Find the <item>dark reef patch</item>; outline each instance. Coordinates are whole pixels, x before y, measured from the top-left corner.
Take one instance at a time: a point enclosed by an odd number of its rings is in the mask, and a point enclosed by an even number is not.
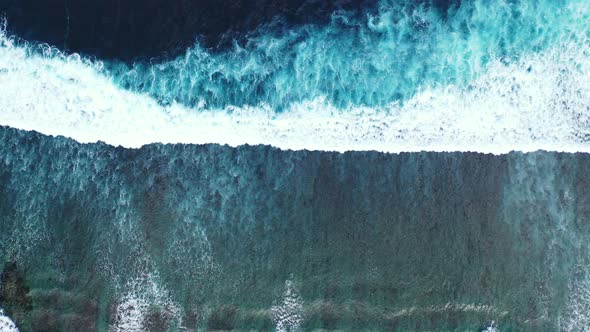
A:
[[[17,324],[23,321],[28,312],[32,311],[32,300],[28,293],[30,289],[26,286],[23,273],[17,266],[16,262],[8,262],[4,264],[3,272],[0,275],[0,308],[4,308],[9,316],[16,320]]]

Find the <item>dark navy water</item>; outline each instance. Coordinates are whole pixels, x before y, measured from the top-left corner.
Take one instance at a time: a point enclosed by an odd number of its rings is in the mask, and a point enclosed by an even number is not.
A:
[[[101,57],[114,58],[128,61],[140,58],[146,59],[181,54],[198,39],[208,49],[219,50],[231,48],[234,43],[245,44],[250,34],[260,28],[275,29],[277,34],[302,25],[326,25],[335,12],[357,17],[377,12],[378,0],[333,0],[325,1],[289,0],[271,1],[267,0],[249,1],[236,0],[166,1],[160,0],[96,1],[46,0],[1,0],[0,11],[11,23],[10,32],[31,41],[36,41],[53,45],[63,50]],[[414,8],[420,6],[434,9],[445,15],[450,8],[460,6],[460,0],[428,0],[424,1],[408,1],[407,5]]]

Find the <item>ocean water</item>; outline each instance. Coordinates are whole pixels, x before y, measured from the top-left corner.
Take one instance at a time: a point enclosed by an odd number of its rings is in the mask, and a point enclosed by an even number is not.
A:
[[[0,243],[6,264],[3,284],[12,283],[11,289],[27,288],[4,296],[4,306],[23,330],[53,329],[74,330],[240,330],[314,330],[481,330],[493,324],[503,331],[540,330],[582,331],[589,322],[587,294],[590,288],[588,182],[589,155],[550,152],[514,153],[499,155],[475,153],[407,153],[282,151],[269,146],[169,145],[154,144],[138,149],[117,148],[104,144],[81,144],[65,138],[54,138],[4,127],[2,131],[1,213],[2,231]]]
[[[460,1],[291,1],[168,3],[158,0],[139,3],[0,0],[0,167],[0,331],[203,331],[207,330],[272,331],[590,331],[590,53],[590,2],[582,0]]]
[[[5,27],[0,35],[0,82],[2,86],[0,123],[18,128],[68,136],[83,142],[105,141],[110,144],[135,147],[154,142],[172,143],[269,144],[283,149],[403,151],[479,151],[501,153],[513,150],[530,151],[538,149],[565,151],[586,151],[589,132],[590,60],[590,4],[586,1],[531,1],[507,2],[471,1],[450,7],[445,14],[437,8],[411,3],[381,3],[361,18],[347,18],[346,13],[334,12],[328,24],[297,27],[280,34],[263,25],[245,46],[209,53],[197,43],[179,57],[158,62],[140,61],[129,65],[113,60],[92,60],[91,56],[64,53],[46,44],[31,44],[10,36]]]

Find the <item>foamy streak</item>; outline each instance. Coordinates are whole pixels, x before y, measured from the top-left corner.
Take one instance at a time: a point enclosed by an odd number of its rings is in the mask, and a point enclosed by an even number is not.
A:
[[[0,36],[0,124],[51,135],[63,135],[84,142],[104,141],[109,144],[136,147],[155,142],[168,143],[216,143],[234,146],[245,144],[268,144],[284,149],[300,149],[333,151],[372,150],[388,152],[419,151],[470,151],[505,153],[514,150],[529,151],[539,149],[570,152],[581,151],[590,152],[590,49],[587,41],[572,41],[541,53],[524,56],[516,63],[493,61],[479,78],[463,90],[454,86],[425,88],[403,105],[395,103],[382,108],[351,107],[347,109],[337,109],[321,98],[291,105],[287,111],[278,114],[266,106],[230,107],[222,110],[199,108],[191,110],[177,103],[165,107],[149,96],[130,92],[117,87],[110,78],[97,68],[101,64],[82,60],[78,56],[44,55],[27,52],[26,46],[15,46],[4,36]]]
[[[495,56],[519,58],[525,53],[542,51],[567,41],[590,38],[590,3],[586,0],[542,0],[498,1],[479,0],[453,1],[457,6],[442,16],[439,8],[417,5],[428,1],[400,0],[374,0],[375,7],[356,17],[342,13],[334,13],[329,24],[294,28],[279,34],[270,26],[261,26],[244,49],[238,47],[226,52],[210,52],[195,44],[182,56],[153,64],[139,62],[131,66],[107,64],[118,85],[168,102],[175,100],[186,105],[195,105],[203,100],[211,107],[254,105],[264,102],[274,108],[282,109],[290,103],[323,97],[338,108],[345,108],[350,104],[383,107],[391,101],[411,99],[424,85],[442,85],[453,84],[464,87],[481,75],[483,70]]]
[[[132,280],[125,285],[126,292],[119,301],[115,309],[115,316],[114,321],[109,328],[109,332],[139,332],[149,330],[149,314],[157,312],[160,314],[157,317],[167,324],[175,322],[182,325],[182,311],[178,305],[171,300],[167,290],[161,286],[161,283],[157,274],[147,273],[143,273],[142,277]]]
[[[0,309],[0,332],[17,332],[19,331],[15,324],[14,323],[9,317],[5,315],[2,309]]]

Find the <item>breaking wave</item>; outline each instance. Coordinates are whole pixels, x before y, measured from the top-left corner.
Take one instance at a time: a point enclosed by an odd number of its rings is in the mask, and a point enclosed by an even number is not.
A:
[[[497,6],[478,1],[466,2],[442,15],[434,9],[422,6],[407,7],[391,6],[384,1],[379,6],[378,15],[363,18],[333,15],[331,23],[324,26],[305,25],[281,36],[259,32],[245,48],[238,47],[219,54],[209,53],[198,45],[187,50],[185,56],[159,63],[138,62],[132,65],[95,60],[74,54],[68,55],[46,45],[30,44],[9,36],[4,28],[0,38],[0,107],[0,124],[47,134],[68,136],[82,142],[103,141],[113,145],[137,147],[154,142],[171,143],[268,144],[279,148],[335,151],[372,150],[391,152],[416,151],[474,151],[500,153],[516,150],[590,151],[590,81],[590,51],[588,22],[590,5],[581,1],[541,1],[534,6],[527,1]]]
[[[15,324],[14,323],[9,317],[5,315],[3,310],[1,308],[0,310],[0,332],[17,332],[19,331]]]

